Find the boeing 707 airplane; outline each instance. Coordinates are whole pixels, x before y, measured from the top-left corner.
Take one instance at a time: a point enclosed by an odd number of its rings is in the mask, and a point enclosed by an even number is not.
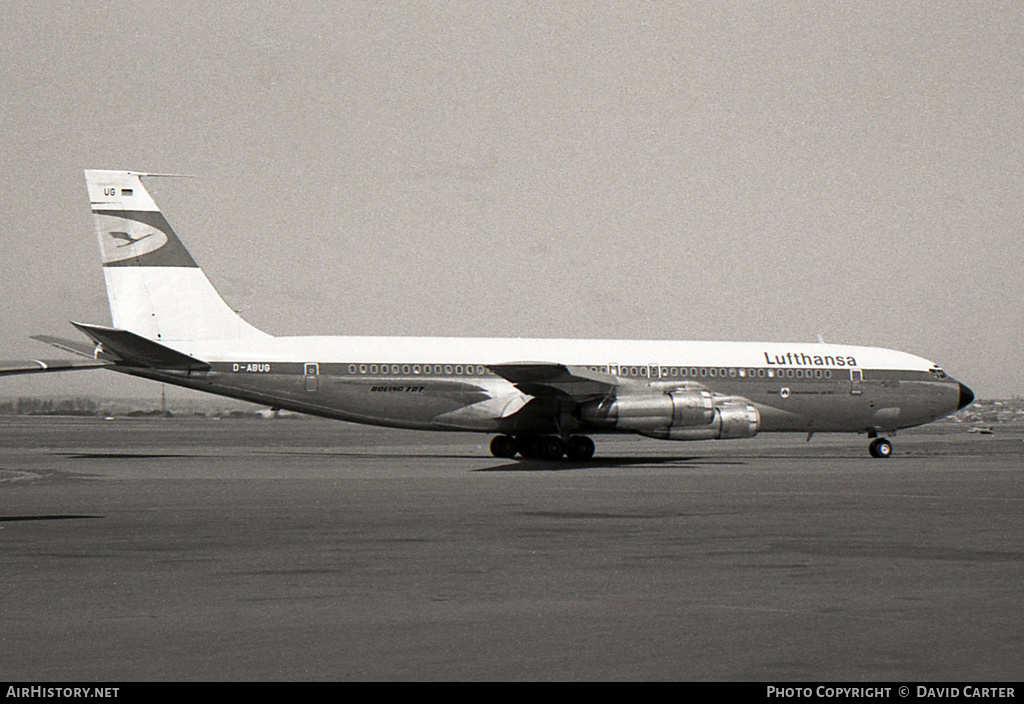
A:
[[[489,446],[494,456],[586,460],[596,452],[591,435],[626,433],[677,441],[747,438],[766,432],[847,432],[867,434],[871,456],[885,458],[894,450],[886,435],[944,417],[972,403],[975,394],[931,361],[903,352],[872,347],[812,343],[323,336],[272,336],[245,321],[225,303],[168,223],[142,182],[150,173],[86,169],[85,174],[101,255],[113,326],[73,323],[89,340],[88,344],[44,335],[36,338],[81,358],[0,363],[0,375],[52,372],[99,368],[297,412],[366,424],[425,430],[482,432],[495,435]]]

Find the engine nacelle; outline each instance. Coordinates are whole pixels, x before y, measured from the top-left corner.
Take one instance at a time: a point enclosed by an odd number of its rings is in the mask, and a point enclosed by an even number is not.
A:
[[[711,393],[702,390],[678,390],[666,393],[616,397],[609,401],[584,405],[580,410],[580,419],[585,422],[602,427],[628,431],[654,431],[695,426],[706,426],[714,422],[716,411]]]
[[[639,432],[643,435],[659,439],[684,441],[691,440],[747,438],[757,435],[760,425],[760,414],[757,408],[751,404],[739,401],[728,401],[715,408],[713,420],[704,427],[672,427]]]

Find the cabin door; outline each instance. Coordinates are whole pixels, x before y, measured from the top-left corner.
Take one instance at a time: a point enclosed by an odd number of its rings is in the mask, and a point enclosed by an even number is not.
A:
[[[314,392],[318,390],[319,382],[318,363],[304,363],[304,387],[307,392]]]
[[[853,395],[861,395],[863,392],[862,383],[863,381],[862,370],[858,369],[850,369],[850,393]]]

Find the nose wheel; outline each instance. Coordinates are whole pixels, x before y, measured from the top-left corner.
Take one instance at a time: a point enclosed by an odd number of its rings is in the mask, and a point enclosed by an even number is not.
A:
[[[891,456],[893,451],[893,445],[885,438],[875,438],[869,445],[869,454],[875,458],[887,458]]]

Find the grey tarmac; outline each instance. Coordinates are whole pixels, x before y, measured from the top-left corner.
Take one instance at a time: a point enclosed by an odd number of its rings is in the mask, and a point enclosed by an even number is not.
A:
[[[994,436],[970,435],[951,422],[899,434],[891,460],[872,460],[856,436],[780,436],[721,442],[672,443],[636,438],[597,438],[598,456],[586,463],[500,460],[488,455],[488,436],[387,430],[314,419],[161,419],[0,418],[0,678],[13,681],[254,680],[514,680],[1019,681],[1024,660],[1024,442],[1024,427],[998,426]]]

